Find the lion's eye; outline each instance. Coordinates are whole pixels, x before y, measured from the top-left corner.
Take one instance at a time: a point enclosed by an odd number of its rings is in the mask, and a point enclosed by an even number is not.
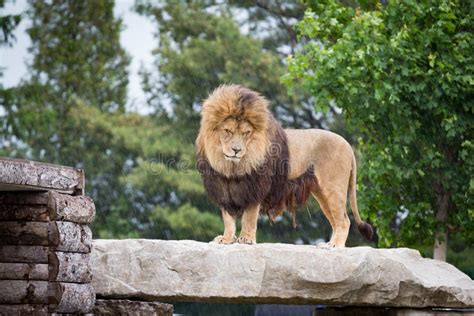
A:
[[[224,130],[227,136],[228,134],[228,136],[232,135],[232,131],[231,131],[228,129],[224,129]]]
[[[251,132],[249,131],[247,131],[243,133],[243,136],[247,137],[248,136],[249,136]]]

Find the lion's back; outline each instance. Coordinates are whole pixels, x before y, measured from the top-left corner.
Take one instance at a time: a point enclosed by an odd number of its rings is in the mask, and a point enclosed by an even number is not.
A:
[[[337,168],[349,172],[351,168],[353,153],[351,146],[343,137],[335,133],[326,130],[318,129],[284,129],[287,136],[290,160],[289,164],[290,168],[289,179],[295,178],[303,174],[312,164],[316,171],[324,169],[329,173],[330,169]]]

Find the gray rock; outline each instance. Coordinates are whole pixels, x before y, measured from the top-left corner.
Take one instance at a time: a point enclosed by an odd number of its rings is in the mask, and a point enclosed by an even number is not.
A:
[[[185,240],[181,241],[139,240],[95,240],[92,253],[93,281],[98,296],[109,298],[131,298],[149,300],[246,303],[361,305],[405,307],[474,307],[474,281],[451,265],[440,261],[422,258],[417,251],[405,248],[391,249],[377,249],[365,247],[326,250],[307,245],[299,246],[286,244],[222,245]]]
[[[0,157],[0,191],[25,191],[38,190],[43,191],[53,189],[65,193],[74,193],[75,191],[82,192],[84,185],[84,172],[81,170],[59,165],[50,164],[33,161]]]

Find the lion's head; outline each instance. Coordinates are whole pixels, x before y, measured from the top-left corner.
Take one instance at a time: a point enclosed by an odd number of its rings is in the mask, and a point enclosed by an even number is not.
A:
[[[222,85],[213,91],[208,98],[204,101],[201,113],[201,126],[196,142],[198,155],[207,159],[214,170],[228,177],[248,174],[264,162],[269,142],[268,129],[271,115],[268,109],[268,101],[258,93],[238,85]]]

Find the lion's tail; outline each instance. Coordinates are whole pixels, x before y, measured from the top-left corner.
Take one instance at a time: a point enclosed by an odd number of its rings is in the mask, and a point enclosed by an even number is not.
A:
[[[373,239],[374,231],[371,225],[361,220],[357,204],[356,189],[356,184],[357,172],[356,161],[353,153],[352,164],[352,168],[350,176],[349,185],[348,192],[349,190],[349,196],[351,208],[359,231],[366,239],[370,241]]]

